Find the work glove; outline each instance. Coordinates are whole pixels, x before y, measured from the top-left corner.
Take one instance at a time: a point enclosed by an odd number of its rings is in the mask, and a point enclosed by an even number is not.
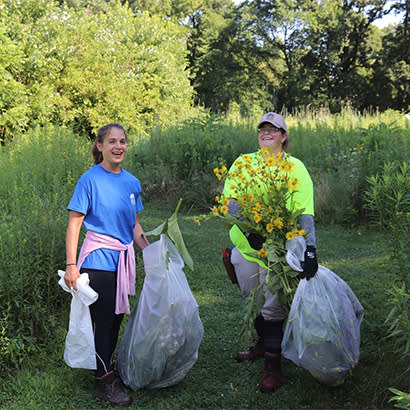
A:
[[[247,237],[249,243],[252,248],[259,251],[263,247],[263,243],[266,241],[266,237],[263,236],[257,233],[250,233]]]
[[[302,279],[306,278],[308,280],[312,278],[316,273],[318,269],[318,264],[316,254],[316,249],[312,246],[307,246],[307,247],[304,254],[304,262],[301,263],[302,269],[303,267],[303,272],[300,273],[300,278]]]

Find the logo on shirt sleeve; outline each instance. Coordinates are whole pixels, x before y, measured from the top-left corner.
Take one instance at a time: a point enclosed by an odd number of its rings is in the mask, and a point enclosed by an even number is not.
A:
[[[129,197],[132,204],[132,205],[136,205],[136,201],[134,193],[131,193]]]

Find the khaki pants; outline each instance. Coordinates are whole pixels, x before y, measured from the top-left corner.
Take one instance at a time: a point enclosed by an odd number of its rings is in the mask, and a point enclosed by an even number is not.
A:
[[[246,260],[236,248],[232,249],[231,261],[234,266],[239,286],[246,299],[249,298],[253,289],[265,282],[265,269],[261,268],[257,263]],[[272,294],[268,289],[266,285],[263,285],[263,289],[265,300],[261,313],[265,320],[274,321],[284,320],[286,316],[285,311],[281,305],[276,294]]]

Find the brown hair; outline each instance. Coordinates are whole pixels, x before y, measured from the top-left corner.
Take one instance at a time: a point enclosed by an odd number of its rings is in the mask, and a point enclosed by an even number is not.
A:
[[[102,153],[98,150],[97,145],[97,143],[103,143],[105,138],[109,133],[112,128],[117,128],[123,131],[126,138],[126,132],[123,126],[117,123],[111,123],[104,126],[99,129],[96,136],[94,140],[94,143],[92,147],[92,154],[94,159],[94,163],[97,164],[101,163],[103,161],[103,157]]]
[[[289,136],[288,134],[286,139],[282,144],[282,150],[288,152],[289,150]],[[286,133],[286,131],[282,129],[281,128],[281,132],[282,136]]]

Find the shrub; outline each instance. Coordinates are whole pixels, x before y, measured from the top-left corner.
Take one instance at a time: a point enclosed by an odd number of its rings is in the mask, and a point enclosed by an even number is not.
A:
[[[173,123],[190,112],[193,92],[186,69],[186,43],[181,27],[167,19],[134,12],[126,5],[115,2],[105,5],[104,10],[90,7],[68,8],[53,1],[43,0],[22,0],[18,2],[8,0],[2,2],[0,9],[0,106],[2,114],[0,118],[0,140],[10,138],[17,132],[38,124],[45,124],[50,121],[54,124],[71,126],[81,134],[90,135],[102,125],[113,121],[120,122],[131,131],[143,134],[155,126]]]

